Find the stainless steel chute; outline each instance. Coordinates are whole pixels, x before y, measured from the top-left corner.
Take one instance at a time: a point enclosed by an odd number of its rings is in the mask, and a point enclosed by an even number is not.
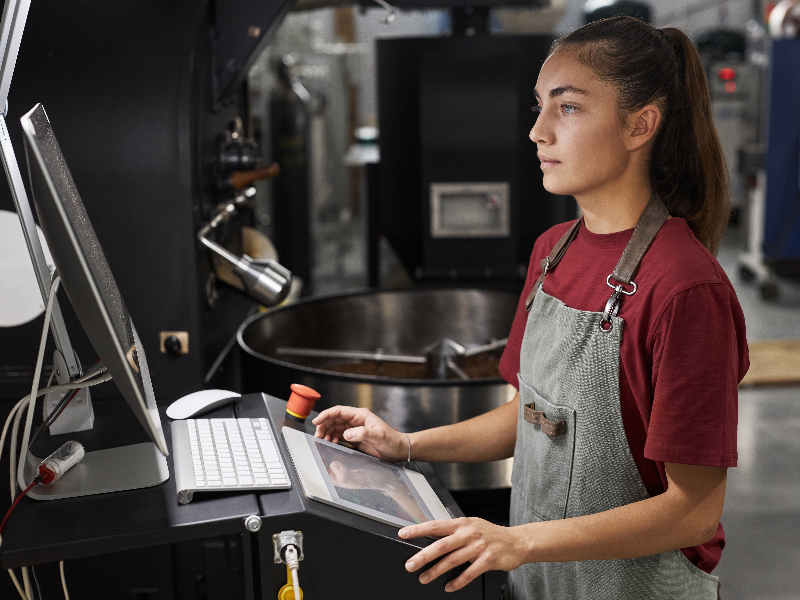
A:
[[[300,383],[318,390],[322,396],[315,409],[341,404],[367,407],[401,431],[414,431],[461,421],[491,410],[512,399],[516,391],[498,375],[496,367],[512,322],[519,298],[516,292],[473,289],[419,290],[415,289],[362,293],[310,299],[248,318],[239,329],[238,342],[243,351],[242,366],[243,391],[261,391],[287,398],[290,383]],[[504,488],[510,486],[511,463],[510,459],[488,463],[470,464],[441,463],[434,466],[445,485],[452,491]],[[446,367],[447,360],[456,368]]]

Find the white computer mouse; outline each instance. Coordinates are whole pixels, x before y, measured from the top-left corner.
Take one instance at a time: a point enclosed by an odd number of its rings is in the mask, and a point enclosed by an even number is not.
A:
[[[242,395],[230,391],[215,389],[203,390],[189,394],[175,401],[165,410],[168,417],[174,420],[185,419],[190,418],[232,402]]]

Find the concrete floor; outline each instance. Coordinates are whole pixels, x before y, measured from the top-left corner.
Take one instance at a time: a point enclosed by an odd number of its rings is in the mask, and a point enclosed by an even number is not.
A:
[[[727,545],[715,573],[722,581],[721,595],[724,600],[800,600],[800,385],[739,388],[738,467],[729,470],[725,509],[721,519],[726,532]],[[733,283],[745,314],[748,340],[800,339],[800,283],[779,279],[780,297],[776,302],[766,302],[761,299],[755,286],[744,283],[739,276],[738,255],[744,244],[739,231],[729,232],[720,252],[720,262]]]
[[[726,532],[727,544],[720,564],[714,573],[722,580],[722,600],[800,600],[800,385],[740,389],[739,438],[739,467],[729,470],[726,503],[722,519]],[[800,283],[780,279],[780,297],[774,302],[763,302],[756,287],[740,278],[738,258],[744,246],[744,224],[729,232],[721,247],[719,260],[734,285],[746,318],[748,341],[800,338]],[[339,228],[332,226],[317,238],[314,293],[336,293],[365,287],[364,246],[360,221],[355,219]],[[382,282],[393,276],[391,265],[384,265]]]

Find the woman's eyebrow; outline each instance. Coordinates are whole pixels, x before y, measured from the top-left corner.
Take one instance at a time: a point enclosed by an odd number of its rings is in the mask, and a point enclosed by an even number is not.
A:
[[[590,95],[590,93],[586,90],[569,85],[564,85],[566,86],[561,86],[551,89],[548,95],[551,99],[562,95],[566,93],[572,93],[584,95]],[[539,100],[540,96],[537,90],[534,90],[534,95]]]

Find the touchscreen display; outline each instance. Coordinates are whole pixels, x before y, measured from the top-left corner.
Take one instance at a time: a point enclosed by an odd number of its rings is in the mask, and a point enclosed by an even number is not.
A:
[[[361,506],[365,508],[413,523],[421,523],[431,519],[421,507],[421,502],[416,494],[409,486],[398,471],[355,453],[316,441],[315,446],[333,485],[333,490],[340,500]]]

